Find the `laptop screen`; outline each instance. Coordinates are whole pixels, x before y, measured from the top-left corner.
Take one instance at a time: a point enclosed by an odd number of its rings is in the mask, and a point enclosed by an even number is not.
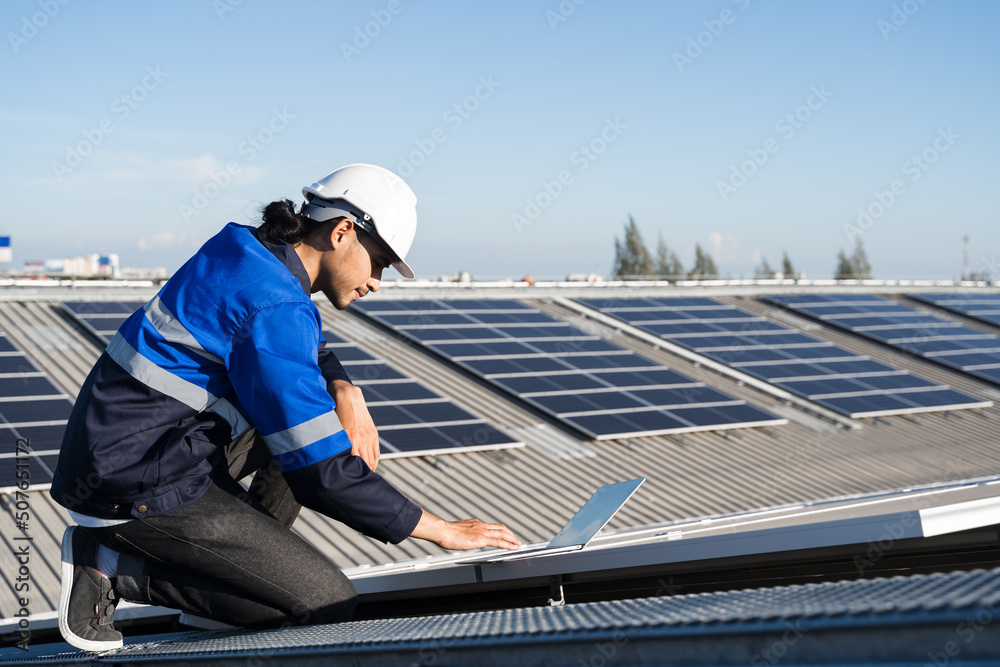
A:
[[[607,523],[646,479],[640,478],[628,481],[606,485],[598,489],[577,513],[549,543],[546,549],[586,545]]]

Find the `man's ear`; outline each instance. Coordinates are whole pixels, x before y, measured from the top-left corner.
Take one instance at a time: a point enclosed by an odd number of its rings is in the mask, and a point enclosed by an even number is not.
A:
[[[334,221],[330,229],[328,240],[330,244],[331,249],[335,249],[344,243],[352,242],[351,236],[355,224],[349,218],[343,217]]]

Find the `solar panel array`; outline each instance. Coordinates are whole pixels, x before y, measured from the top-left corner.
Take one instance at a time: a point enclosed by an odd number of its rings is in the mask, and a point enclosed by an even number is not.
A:
[[[927,358],[987,381],[1000,384],[1000,337],[956,323],[875,295],[838,294],[818,294],[814,295],[787,295],[768,297],[765,300],[895,347],[906,352]]]
[[[523,445],[484,420],[476,417],[451,401],[338,336],[325,330],[326,345],[344,366],[354,384],[360,387],[373,420],[378,428],[382,457],[423,456],[451,453],[519,447]]]
[[[60,303],[66,311],[89,332],[99,340],[108,345],[120,327],[131,314],[146,304],[141,301],[116,301],[102,302],[80,301],[65,301]]]
[[[1000,294],[982,294],[961,293],[957,294],[909,294],[910,298],[916,299],[996,326],[1000,326]]]
[[[593,438],[599,439],[782,424],[786,421],[622,348],[514,300],[430,300],[396,301],[375,300],[353,306],[370,318],[399,332],[503,390]]]
[[[601,312],[852,418],[870,417],[961,408],[985,407],[990,404],[855,353],[785,327],[710,298],[583,299],[579,302]]]
[[[0,492],[15,489],[19,481],[17,472],[21,471],[21,480],[29,481],[32,488],[51,484],[65,427],[73,404],[69,397],[62,393],[30,359],[4,334],[0,332],[0,444]]]

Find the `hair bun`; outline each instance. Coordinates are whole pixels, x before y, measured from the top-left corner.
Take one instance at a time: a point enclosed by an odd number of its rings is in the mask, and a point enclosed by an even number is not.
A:
[[[293,202],[287,199],[283,199],[267,204],[262,211],[262,223],[257,229],[257,238],[262,242],[273,243],[284,242],[292,244],[299,242],[307,235],[311,227],[309,219],[295,213]]]

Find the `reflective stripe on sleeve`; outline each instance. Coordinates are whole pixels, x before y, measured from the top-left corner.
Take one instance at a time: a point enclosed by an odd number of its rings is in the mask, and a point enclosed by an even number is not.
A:
[[[221,416],[231,427],[231,435],[234,439],[252,427],[251,425],[236,408],[226,398],[221,398],[208,407],[207,411],[215,413]]]
[[[291,428],[263,437],[280,469],[284,471],[294,470],[331,457],[351,447],[351,442],[343,430],[335,412],[331,411]]]

